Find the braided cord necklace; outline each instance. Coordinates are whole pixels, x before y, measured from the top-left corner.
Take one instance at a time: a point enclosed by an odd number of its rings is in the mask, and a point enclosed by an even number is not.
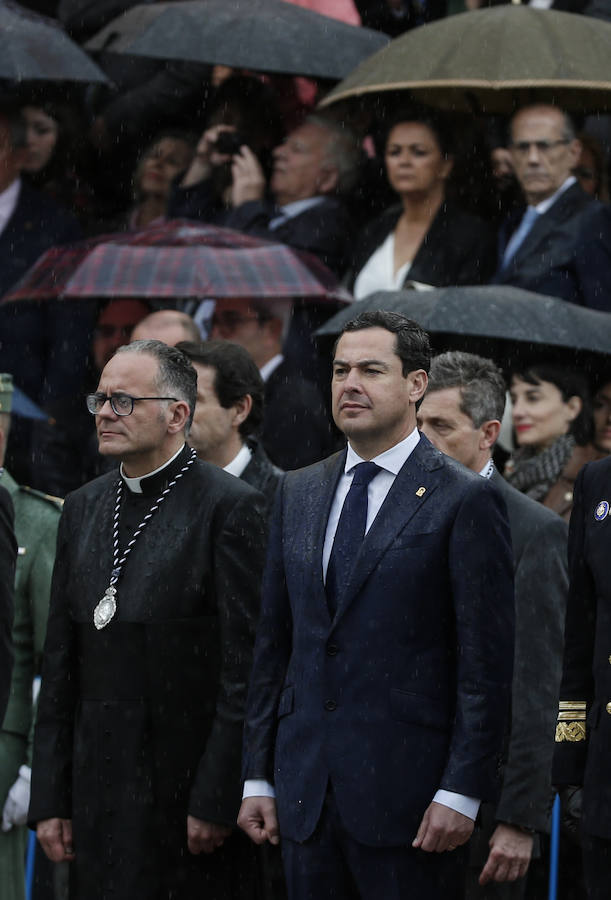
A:
[[[184,466],[169,483],[139,524],[122,554],[119,547],[119,520],[123,489],[123,479],[118,480],[115,507],[113,517],[113,564],[109,586],[94,610],[93,619],[96,629],[100,630],[109,624],[116,612],[117,606],[117,590],[115,586],[121,577],[124,565],[136,541],[150,520],[176,484],[184,475],[196,460],[196,451],[192,448],[191,456]]]

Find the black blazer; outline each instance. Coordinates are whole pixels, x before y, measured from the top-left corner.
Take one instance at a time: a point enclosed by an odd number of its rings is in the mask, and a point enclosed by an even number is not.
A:
[[[406,278],[440,287],[455,285],[481,284],[489,279],[494,269],[494,240],[492,230],[483,220],[463,211],[448,200],[439,209],[416,254]],[[356,277],[374,252],[394,229],[402,213],[402,207],[399,203],[386,211],[364,228],[358,240],[352,258],[348,287],[353,288]]]
[[[338,599],[336,615],[330,616],[323,580],[322,556],[329,511],[345,463],[346,451],[284,477],[273,516],[245,728],[244,778],[266,778],[275,784],[281,834],[295,841],[306,841],[316,826],[330,779],[344,827],[354,839],[370,846],[394,846],[411,843],[424,812],[439,787],[482,799],[493,798],[509,694],[513,651],[513,581],[510,538],[503,500],[491,484],[438,452],[423,435],[399,473],[355,557],[353,573]]]
[[[284,477],[284,472],[270,461],[260,441],[254,438],[249,438],[247,443],[252,452],[252,456],[240,478],[264,495],[266,502],[266,512],[268,516],[271,511],[279,485]]]
[[[270,460],[285,471],[295,469],[319,461],[337,449],[337,439],[321,393],[315,383],[304,378],[285,359],[272,373],[265,384],[265,403],[261,442]]]
[[[611,457],[588,464],[582,469],[575,483],[574,504],[569,529],[569,566],[570,582],[565,629],[564,665],[556,737],[553,778],[557,785],[583,785],[582,826],[584,833],[611,840],[611,685],[611,583],[609,579],[609,550],[611,539],[611,515],[606,513],[611,499]]]
[[[531,230],[505,269],[502,265],[503,254],[511,236],[521,221],[525,208],[519,208],[503,223],[499,234],[498,267],[492,283],[507,284],[594,308],[611,309],[611,303],[608,296],[603,296],[597,284],[597,278],[605,274],[598,270],[609,262],[593,252],[599,233],[601,204],[594,200],[576,183],[566,190],[554,203],[550,209],[536,220]]]

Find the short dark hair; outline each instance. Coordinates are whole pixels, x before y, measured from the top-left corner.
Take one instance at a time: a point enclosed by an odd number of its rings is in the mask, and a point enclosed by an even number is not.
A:
[[[379,327],[396,335],[395,352],[402,362],[402,372],[405,378],[412,371],[422,369],[428,373],[431,360],[431,349],[428,335],[418,323],[400,314],[385,310],[369,310],[360,314],[345,324],[334,346],[333,351],[334,357],[339,340],[344,333]]]
[[[258,368],[249,353],[242,346],[227,340],[214,339],[203,343],[181,342],[176,346],[189,358],[192,363],[210,367],[214,370],[214,390],[221,406],[225,408],[230,407],[247,395],[252,397],[252,407],[248,417],[239,425],[239,433],[244,438],[257,432],[263,419],[264,399],[264,383]]]
[[[160,393],[167,393],[187,402],[190,412],[189,418],[185,430],[187,435],[192,423],[197,394],[197,374],[189,358],[181,351],[158,340],[139,340],[122,346],[117,349],[115,354],[129,353],[146,354],[152,356],[157,360],[159,367],[156,383]]]
[[[395,110],[385,123],[383,134],[383,147],[385,148],[389,139],[391,131],[398,125],[409,123],[417,123],[426,127],[431,131],[442,155],[447,158],[453,156],[454,152],[453,132],[446,117],[439,111],[424,107],[414,106],[407,106]]]
[[[579,445],[585,445],[593,439],[593,417],[588,379],[584,373],[577,369],[556,363],[541,362],[533,364],[523,369],[516,369],[511,371],[510,378],[516,377],[532,385],[537,385],[543,382],[549,382],[556,386],[562,395],[565,403],[573,396],[578,396],[582,402],[581,411],[571,423],[569,430]]]
[[[492,420],[502,420],[505,406],[506,386],[502,372],[492,360],[477,355],[459,351],[449,351],[432,358],[427,394],[450,388],[459,388],[461,397],[460,410],[472,420],[474,426],[478,428],[485,422]]]

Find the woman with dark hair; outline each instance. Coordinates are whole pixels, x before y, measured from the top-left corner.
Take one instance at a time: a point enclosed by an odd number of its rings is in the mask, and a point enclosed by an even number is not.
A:
[[[22,97],[20,112],[26,127],[25,160],[22,171],[23,177],[35,188],[49,195],[59,204],[72,212],[83,222],[93,214],[93,191],[82,176],[85,148],[84,130],[77,107],[63,100],[34,93]]]
[[[352,263],[351,287],[357,300],[375,291],[399,289],[409,280],[439,287],[458,284],[476,284],[485,282],[493,274],[495,263],[494,236],[489,226],[482,220],[461,210],[448,197],[447,187],[454,163],[447,126],[437,114],[412,112],[395,118],[388,128],[385,144],[385,162],[388,181],[401,201],[368,225],[363,231],[357,244]]]
[[[518,449],[505,468],[505,476],[513,486],[569,520],[573,501],[573,485],[579,471],[584,464],[605,455],[593,446],[593,422],[587,377],[580,371],[554,363],[539,363],[512,374],[510,385],[513,422]]]
[[[135,203],[130,212],[127,225],[131,229],[143,228],[151,224],[164,221],[167,215],[170,194],[174,179],[188,169],[195,151],[195,136],[181,131],[167,131],[154,138],[141,155],[133,176],[133,186]]]

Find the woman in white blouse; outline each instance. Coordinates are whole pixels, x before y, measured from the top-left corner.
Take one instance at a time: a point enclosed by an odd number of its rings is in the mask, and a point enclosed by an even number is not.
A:
[[[493,232],[482,220],[461,210],[446,197],[446,186],[453,167],[453,159],[445,126],[440,118],[427,114],[397,118],[388,130],[385,146],[385,164],[389,183],[400,198],[400,203],[389,209],[365,228],[357,244],[353,260],[351,284],[357,301],[375,291],[400,289],[406,281],[415,281],[437,286],[482,283],[490,277],[495,267]]]

